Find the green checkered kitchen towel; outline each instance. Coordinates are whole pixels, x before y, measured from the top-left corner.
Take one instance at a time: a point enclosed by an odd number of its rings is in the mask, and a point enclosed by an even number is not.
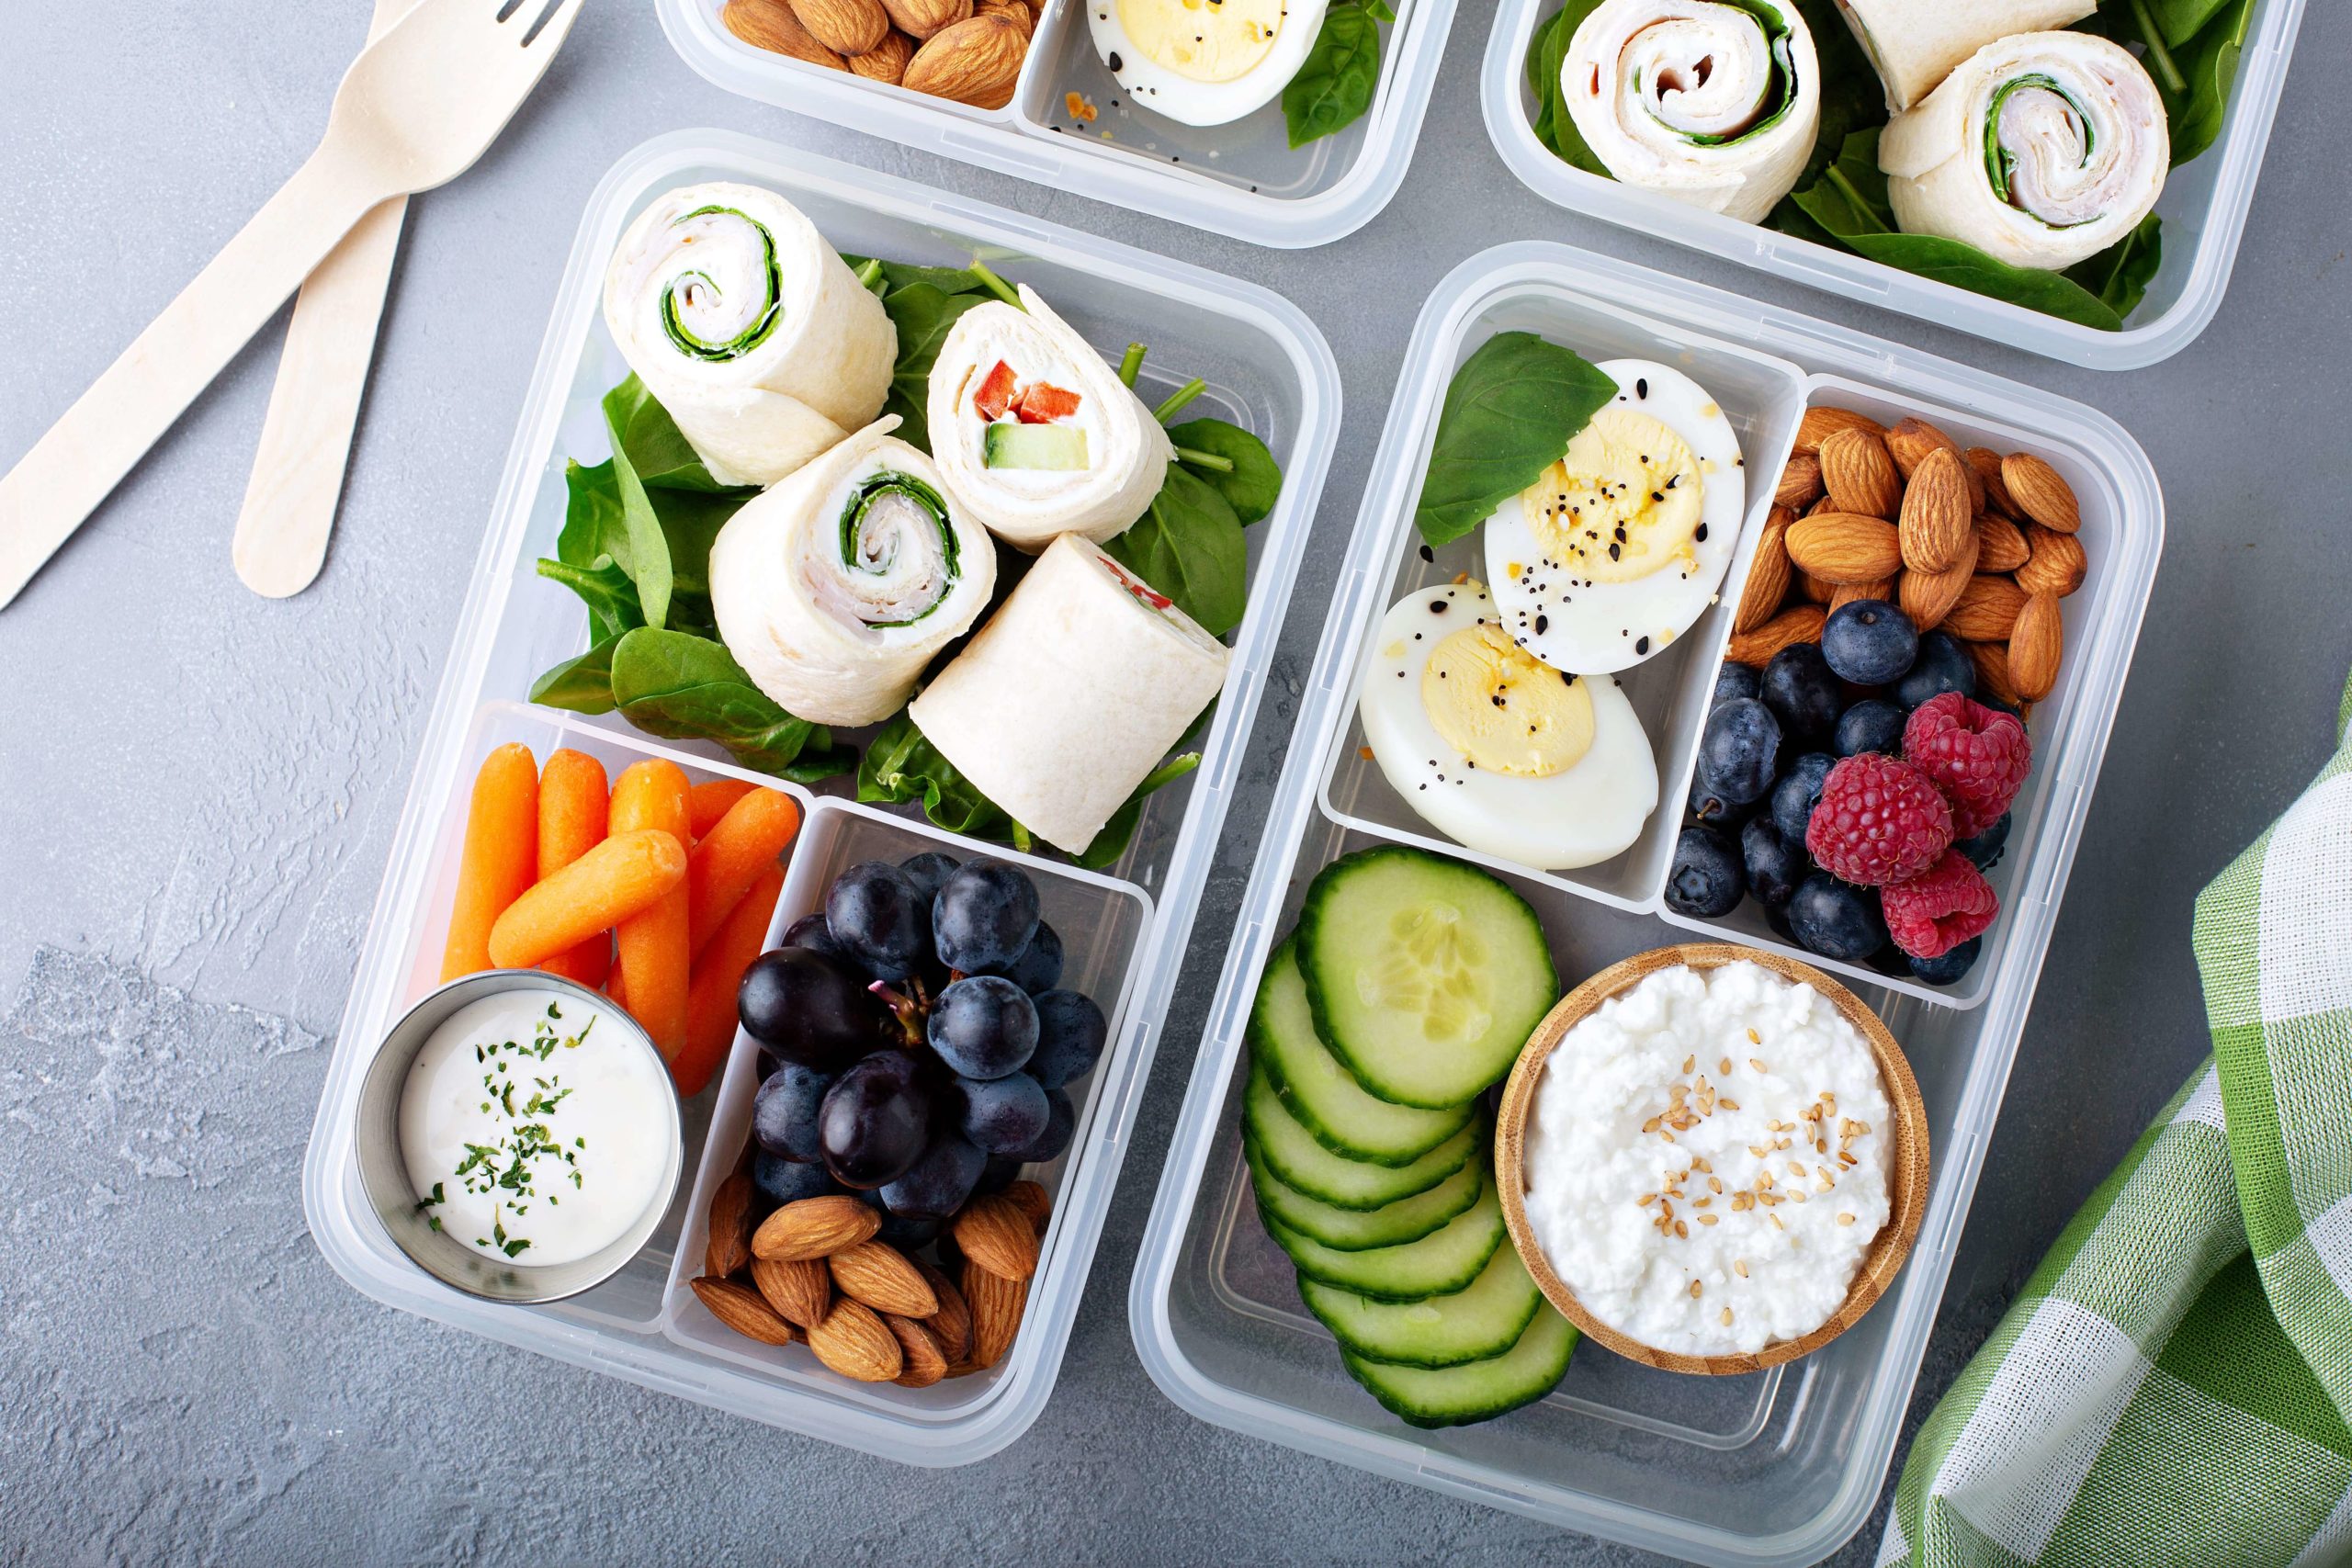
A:
[[[1877,1562],[1910,1568],[2141,1563],[2164,1568],[2312,1568],[2352,1561],[2352,684],[2338,715],[2337,751],[2300,800],[2199,896],[2193,932],[2215,1052],[2074,1217],[2007,1314],[1926,1422],[1905,1465]]]

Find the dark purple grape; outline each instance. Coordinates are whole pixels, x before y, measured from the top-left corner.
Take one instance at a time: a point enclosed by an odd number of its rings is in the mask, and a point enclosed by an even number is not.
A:
[[[836,879],[826,897],[826,921],[832,937],[880,980],[897,980],[911,973],[923,945],[922,902],[915,883],[904,871],[882,862],[865,862],[852,867]]]
[[[945,1220],[936,1218],[915,1218],[886,1213],[875,1239],[903,1251],[912,1251],[930,1245],[939,1237],[944,1228]]]
[[[1001,972],[1033,996],[1050,991],[1059,984],[1064,965],[1064,951],[1060,938],[1050,925],[1041,919],[1029,944],[1014,961]]]
[[[956,1125],[963,1137],[990,1155],[1016,1154],[1027,1148],[1045,1133],[1051,1112],[1046,1094],[1036,1079],[1024,1073],[1015,1073],[993,1080],[977,1080],[960,1077],[951,1080],[951,1092],[957,1113]]]
[[[994,1079],[1020,1070],[1035,1050],[1039,1037],[1038,1012],[1029,995],[1010,980],[997,976],[974,976],[954,983],[942,992],[927,1021],[929,1044],[951,1070],[968,1078]]]
[[[1068,1147],[1073,1135],[1075,1124],[1075,1108],[1067,1092],[1061,1089],[1047,1090],[1049,1111],[1046,1128],[1033,1144],[1015,1156],[1023,1163],[1045,1163],[1060,1156]]]
[[[739,1015],[745,1030],[780,1057],[827,1072],[838,1071],[887,1042],[883,1028],[888,1015],[846,963],[810,949],[785,946],[763,954],[749,967],[739,988]]]
[[[855,964],[857,960],[846,948],[832,937],[822,910],[803,916],[787,928],[781,945],[808,948]]]
[[[827,1195],[839,1191],[841,1187],[823,1166],[792,1162],[761,1149],[754,1154],[751,1173],[755,1190],[771,1204],[777,1206],[808,1198]]]
[[[783,1158],[802,1162],[819,1162],[822,1156],[818,1127],[820,1106],[835,1076],[796,1063],[785,1063],[759,1087],[752,1107],[752,1134],[762,1148]]]
[[[891,1182],[910,1169],[925,1152],[933,1111],[933,1097],[914,1056],[894,1050],[875,1052],[843,1072],[826,1093],[820,1110],[820,1144],[824,1165],[842,1185],[867,1190]]]
[[[1039,922],[1039,903],[1035,886],[1025,873],[1005,862],[985,857],[967,862],[948,877],[933,902],[933,930],[938,958],[950,968],[967,974],[999,972],[1012,964],[1029,944]]]
[[[912,882],[919,895],[922,910],[927,914],[932,901],[960,863],[953,855],[935,851],[920,853],[899,863],[899,868]]]
[[[974,1189],[974,1196],[986,1196],[1001,1191],[1018,1179],[1023,1163],[1018,1156],[989,1156],[983,1167],[980,1177]]]
[[[1057,1089],[1092,1070],[1102,1052],[1107,1037],[1107,1022],[1096,1003],[1079,992],[1056,989],[1034,998],[1038,1020],[1038,1043],[1027,1065],[1027,1071],[1046,1089]]]
[[[943,1221],[956,1213],[967,1201],[981,1172],[984,1157],[981,1152],[960,1136],[942,1131],[908,1170],[880,1190],[881,1201],[889,1213],[911,1220]]]

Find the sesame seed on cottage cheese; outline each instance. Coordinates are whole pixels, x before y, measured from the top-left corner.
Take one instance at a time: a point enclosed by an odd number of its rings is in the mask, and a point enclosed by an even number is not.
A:
[[[1679,965],[1651,975],[1569,1029],[1546,1060],[1524,1141],[1525,1213],[1545,1258],[1592,1317],[1647,1348],[1696,1356],[1747,1353],[1813,1332],[1840,1309],[1865,1253],[1890,1216],[1887,1094],[1867,1041],[1821,992],[1743,960],[1703,971]]]

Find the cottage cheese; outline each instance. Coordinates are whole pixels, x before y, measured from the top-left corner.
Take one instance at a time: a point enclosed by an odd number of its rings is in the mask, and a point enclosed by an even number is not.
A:
[[[1864,1254],[1891,1214],[1886,1138],[1891,1109],[1868,1043],[1824,995],[1750,963],[1738,962],[1703,972],[1680,965],[1652,975],[1570,1029],[1548,1059],[1532,1107],[1524,1146],[1525,1213],[1545,1258],[1593,1317],[1645,1346],[1694,1356],[1750,1352],[1815,1330],[1841,1307]]]

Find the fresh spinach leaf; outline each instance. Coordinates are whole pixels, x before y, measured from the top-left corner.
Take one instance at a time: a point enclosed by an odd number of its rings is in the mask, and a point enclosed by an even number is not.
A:
[[[581,568],[562,560],[542,558],[537,563],[538,575],[569,587],[586,604],[591,619],[592,641],[601,643],[616,638],[624,632],[646,625],[634,584],[626,573],[607,557],[595,567]]]
[[[626,567],[627,542],[619,490],[611,461],[586,467],[574,460],[566,464],[567,502],[566,519],[558,539],[557,558],[567,564],[585,569],[608,561]]]
[[[1104,550],[1172,601],[1213,637],[1222,637],[1240,624],[1247,601],[1247,543],[1241,524],[1225,496],[1180,463],[1170,463],[1162,486],[1141,519],[1102,545]]]
[[[2178,48],[2194,37],[2219,14],[2233,7],[2235,0],[2145,0],[2146,10],[2157,27],[2163,42],[2171,48]],[[2111,6],[2116,0],[2108,0]]]
[[[1146,777],[1134,793],[1114,813],[1082,852],[1073,857],[1076,863],[1087,869],[1102,870],[1115,863],[1125,853],[1138,825],[1145,799],[1162,786],[1197,769],[1203,759],[1200,752],[1189,752],[1170,759]]]
[[[1838,156],[1825,167],[1815,183],[1792,194],[1790,200],[1826,232],[1841,239],[1856,234],[1894,232],[1888,179],[1878,164],[1879,128],[1871,128],[1848,135]]]
[[[615,446],[646,488],[712,492],[732,490],[743,494],[751,491],[721,484],[712,475],[665,408],[633,373],[607,396],[605,408]]]
[[[1600,0],[1569,0],[1564,7],[1534,30],[1525,63],[1529,87],[1538,108],[1532,128],[1537,139],[1571,165],[1604,178],[1614,178],[1586,142],[1561,98],[1561,76],[1567,50],[1577,27]]]
[[[704,494],[687,490],[647,490],[647,495],[660,524],[668,552],[672,579],[672,605],[666,625],[680,626],[685,611],[682,600],[707,599],[709,592],[708,559],[711,547],[724,524],[757,491],[731,491]]]
[[[1524,490],[1565,452],[1569,442],[1617,392],[1613,380],[1573,352],[1527,332],[1498,333],[1479,346],[1454,375],[1446,392],[1416,514],[1416,524],[1427,543],[1442,546],[1468,533],[1487,518],[1502,500]]]
[[[707,739],[724,746],[742,765],[769,773],[783,773],[808,745],[828,746],[830,735],[820,738],[820,728],[787,712],[759,690],[719,641],[647,626],[626,633],[611,651],[611,692],[619,711],[634,727],[664,739]]]
[[[2173,51],[2172,61],[2185,86],[2173,90],[2162,73],[2154,73],[2158,88],[2166,107],[2171,141],[2171,162],[2176,167],[2205,152],[2220,136],[2250,25],[2254,0],[2229,0],[2200,31]]]
[[[615,706],[611,681],[611,660],[618,637],[597,642],[589,650],[548,671],[533,684],[528,696],[533,703],[590,715],[610,712]]]
[[[1167,434],[1184,462],[1186,453],[1204,453],[1231,464],[1227,470],[1187,463],[1187,468],[1223,496],[1245,528],[1271,513],[1283,483],[1282,472],[1265,444],[1253,434],[1227,422],[1213,418],[1203,418],[1168,428]]]
[[[644,486],[628,456],[623,434],[629,421],[649,396],[634,374],[605,396],[604,406],[614,448],[611,465],[621,509],[621,521],[613,553],[636,584],[647,626],[658,628],[665,624],[673,579],[669,544]]]
[[[1380,22],[1361,4],[1346,3],[1330,6],[1304,62],[1283,89],[1282,99],[1291,149],[1337,132],[1363,116],[1371,106],[1379,79]]]
[[[2161,220],[2152,212],[2129,234],[2105,251],[2066,270],[2066,276],[2098,297],[2122,320],[2139,305],[2162,264]]]
[[[915,282],[892,291],[884,303],[898,331],[898,355],[884,411],[901,416],[898,436],[929,452],[931,448],[926,414],[929,378],[945,337],[961,315],[993,297],[985,293],[946,293],[932,282]]]
[[[1874,67],[1833,0],[1795,0],[1815,42],[1821,89],[1819,123],[1814,150],[1797,181],[1798,189],[1810,186],[1839,155],[1851,132],[1882,127],[1888,118],[1884,92]]]
[[[936,826],[970,836],[1002,840],[1011,838],[1012,825],[1010,817],[987,798],[924,737],[908,714],[903,711],[887,722],[871,740],[857,772],[856,797],[860,802],[892,804],[920,802],[927,818]]]

